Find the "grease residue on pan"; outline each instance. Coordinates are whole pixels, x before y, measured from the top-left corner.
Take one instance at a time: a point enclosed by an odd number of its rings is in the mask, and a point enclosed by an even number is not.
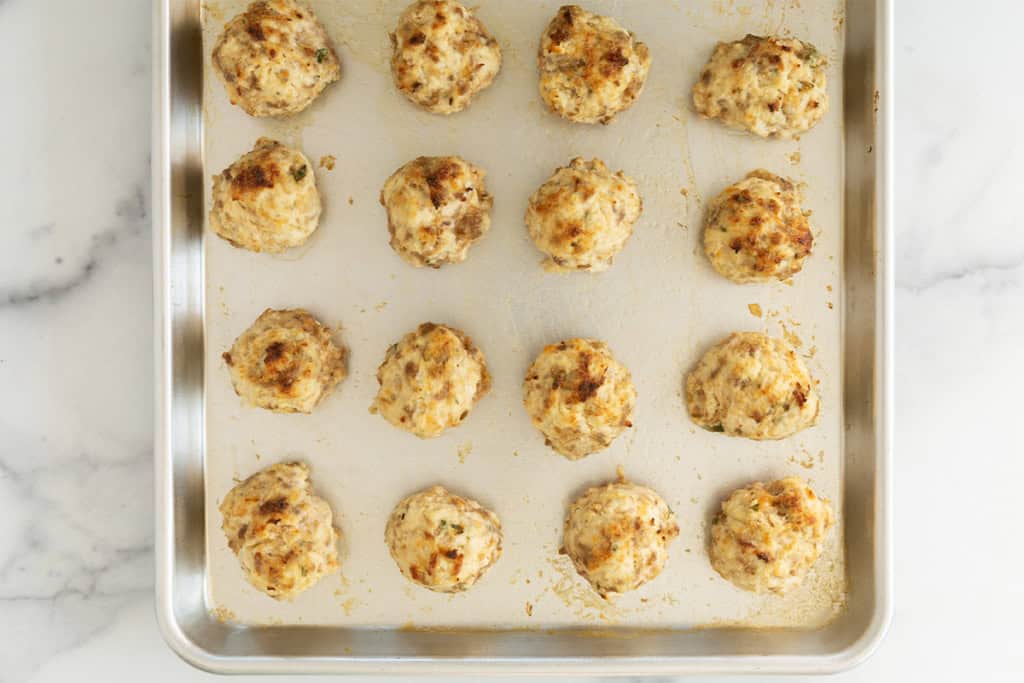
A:
[[[834,18],[841,15],[843,2],[685,2],[593,0],[587,8],[614,15],[652,49],[653,63],[646,90],[637,103],[606,128],[567,124],[545,110],[538,97],[534,57],[540,33],[560,3],[481,0],[478,11],[506,52],[502,74],[466,111],[446,118],[418,111],[390,83],[388,36],[406,0],[308,0],[331,34],[342,60],[342,76],[303,114],[284,121],[252,119],[229,104],[219,83],[207,73],[204,91],[206,182],[266,134],[300,147],[311,160],[335,156],[334,170],[316,170],[325,205],[322,223],[307,247],[279,258],[236,250],[219,239],[206,239],[206,385],[207,605],[218,606],[237,623],[440,629],[691,628],[710,625],[819,627],[835,617],[846,597],[842,531],[842,457],[841,312],[826,305],[841,295],[842,98],[840,61],[830,66],[831,112],[797,143],[754,139],[698,118],[689,104],[689,90],[715,43],[752,33],[783,32],[807,38],[827,54],[843,54]],[[333,506],[344,538],[343,583],[331,576],[292,602],[275,602],[248,587],[223,539],[216,504],[236,479],[285,458],[309,462],[316,491]],[[683,377],[706,349],[734,330],[766,329],[771,335],[796,335],[824,402],[820,425],[783,442],[749,442],[693,428],[680,395]],[[784,597],[747,595],[718,577],[707,562],[706,525],[722,497],[739,485],[793,474],[804,476],[841,514],[824,553],[802,588]],[[521,407],[522,374],[543,345],[572,335],[603,338],[632,373],[639,392],[633,427],[608,450],[570,463],[546,448]],[[620,463],[633,481],[655,487],[676,511],[681,529],[663,574],[639,590],[606,603],[558,554],[566,505],[583,487],[612,479]],[[528,196],[551,172],[575,156],[596,157],[638,179],[645,212],[611,270],[601,275],[544,273],[522,222]],[[807,181],[805,207],[814,212],[815,252],[790,284],[737,286],[714,273],[701,250],[704,201],[751,170],[760,167]],[[345,329],[350,375],[329,400],[310,416],[279,415],[241,407],[218,356],[262,309],[299,306]],[[376,390],[375,372],[390,342],[427,319],[464,329],[486,353],[495,386],[461,426],[433,440],[421,442],[366,412]],[[463,264],[430,272],[403,264],[388,246],[386,219],[376,197],[393,170],[417,155],[458,154],[483,167],[494,199],[493,227]],[[504,533],[503,558],[466,594],[440,596],[407,584],[389,557],[382,537],[387,516],[400,497],[436,483],[479,500],[501,517]],[[224,23],[245,6],[242,0],[218,0],[204,5],[204,57]]]

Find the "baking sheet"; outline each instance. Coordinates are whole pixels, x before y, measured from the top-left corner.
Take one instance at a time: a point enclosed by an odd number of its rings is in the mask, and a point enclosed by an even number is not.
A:
[[[335,169],[315,168],[326,209],[319,230],[307,245],[279,258],[239,250],[212,236],[205,240],[205,418],[206,602],[208,610],[233,623],[405,628],[424,627],[496,628],[765,626],[820,627],[841,613],[846,593],[843,504],[842,247],[843,167],[843,2],[587,2],[587,8],[616,17],[652,48],[653,64],[645,92],[634,107],[606,128],[567,124],[545,110],[536,91],[535,49],[540,33],[560,3],[481,1],[477,13],[501,41],[505,63],[495,83],[463,113],[443,118],[418,111],[396,92],[388,75],[388,36],[405,1],[310,2],[336,43],[344,73],[307,112],[289,121],[255,120],[229,104],[207,61],[220,28],[245,2],[205,3],[203,27],[205,142],[204,183],[266,134],[303,150],[314,164],[327,154],[336,157]],[[275,462],[296,459],[310,463],[317,492],[330,502],[343,536],[342,569],[291,602],[277,603],[247,585],[222,536],[217,504],[235,481]],[[799,141],[762,141],[701,120],[690,110],[688,92],[716,41],[737,39],[748,33],[793,35],[809,40],[830,58],[831,110],[821,123]],[[681,396],[682,377],[706,349],[733,330],[760,330],[792,341],[819,382],[823,408],[819,426],[783,441],[761,443],[705,432],[689,422]],[[841,513],[824,553],[801,589],[782,598],[741,592],[712,572],[705,549],[707,524],[723,495],[749,481],[800,474]],[[633,428],[601,454],[570,463],[546,448],[521,407],[521,377],[542,345],[570,336],[601,337],[631,370],[639,393]],[[682,529],[659,579],[610,603],[599,599],[558,552],[565,506],[588,486],[612,479],[619,464],[633,481],[654,486],[676,511]],[[545,274],[521,220],[531,191],[574,156],[599,157],[638,180],[645,210],[632,238],[607,274]],[[802,180],[815,232],[815,253],[791,284],[738,286],[714,274],[699,245],[704,206],[716,193],[756,167]],[[462,426],[432,441],[419,441],[366,411],[376,391],[375,371],[388,345],[427,319],[455,325],[470,334],[487,355],[495,386]],[[378,190],[393,170],[416,155],[458,154],[485,168],[495,202],[492,229],[462,264],[435,271],[407,267],[390,249]],[[279,415],[239,405],[219,355],[266,308],[305,307],[334,328],[350,350],[350,377],[311,416]],[[438,482],[498,512],[505,531],[504,557],[472,591],[454,596],[435,594],[408,583],[397,571],[382,540],[386,518],[399,498]]]

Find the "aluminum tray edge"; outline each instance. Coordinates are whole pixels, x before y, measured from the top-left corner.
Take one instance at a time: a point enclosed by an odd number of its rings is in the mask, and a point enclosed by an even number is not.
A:
[[[876,261],[877,326],[876,411],[877,426],[875,547],[878,554],[875,563],[876,596],[872,618],[864,632],[850,645],[830,656],[724,656],[576,658],[475,658],[449,659],[418,657],[313,657],[217,656],[188,636],[174,609],[175,516],[172,430],[173,386],[173,328],[170,251],[171,193],[171,69],[170,56],[171,0],[154,0],[153,32],[154,105],[153,150],[153,236],[156,403],[154,457],[155,545],[155,614],[163,639],[180,658],[197,668],[214,673],[292,673],[575,674],[604,675],[732,673],[795,674],[840,672],[861,664],[876,651],[888,629],[893,614],[892,539],[892,490],[893,322],[892,216],[893,102],[893,0],[877,0],[876,75],[879,94],[876,146],[875,214],[879,245]]]

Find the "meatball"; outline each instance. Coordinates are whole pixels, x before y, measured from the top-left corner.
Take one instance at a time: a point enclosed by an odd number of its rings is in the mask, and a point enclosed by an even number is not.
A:
[[[246,578],[252,585],[275,599],[291,598],[308,589],[323,577],[338,570],[338,532],[332,525],[332,511],[326,501],[314,495],[307,465],[300,463],[284,463],[274,465],[253,475],[230,490],[224,498],[219,508],[223,518],[222,527],[230,549],[236,554]]]
[[[230,351],[223,354],[235,390],[245,404],[283,413],[310,413],[346,376],[347,350],[333,343],[330,333],[307,311],[300,309],[276,310],[266,309],[251,326],[236,339]]]
[[[800,271],[813,246],[813,238],[807,218],[800,205],[800,192],[791,181],[763,170],[754,170],[744,179],[728,187],[709,205],[704,232],[704,249],[714,268],[722,275],[738,283],[765,282],[788,279]]]
[[[565,522],[562,553],[568,555],[578,572],[604,598],[634,590],[657,577],[661,572],[668,558],[668,546],[680,533],[674,513],[660,496],[649,488],[621,480],[588,490],[570,506]]]
[[[817,423],[820,406],[814,383],[805,366],[796,353],[785,341],[755,332],[744,332],[731,334],[727,339],[710,349],[686,378],[685,393],[688,412],[695,423],[709,430],[756,440],[769,440],[785,438]]]
[[[759,593],[768,592],[782,594],[800,585],[821,553],[824,540],[833,523],[833,514],[828,501],[817,497],[800,477],[791,477],[766,484],[757,482],[735,491],[724,501],[711,526],[710,557],[712,567],[724,578],[742,589]]]
[[[594,14],[574,5],[560,7],[542,36],[538,54],[539,88],[542,99],[554,112],[571,121],[590,124],[611,122],[617,114],[629,108],[641,94],[650,68],[651,59],[648,47],[610,17]]]
[[[396,30],[391,35],[393,50],[391,65],[394,82],[399,91],[411,101],[428,111],[440,114],[451,114],[465,109],[479,92],[490,86],[501,67],[501,52],[497,41],[473,12],[454,0],[421,0],[409,6],[400,17]]]
[[[766,37],[747,35],[743,40],[729,43],[718,43],[693,89],[694,107],[703,117],[717,119],[729,127],[745,130],[761,137],[792,138],[810,129],[825,115],[829,104],[827,89],[826,60],[811,44],[794,38]]]
[[[215,45],[212,55],[213,69],[224,85],[230,100],[252,116],[260,117],[293,115],[307,108],[326,86],[340,78],[340,62],[325,31],[309,7],[294,0],[262,0],[249,5],[245,12],[230,20]]]
[[[443,325],[424,323],[389,348],[377,373],[379,390],[369,412],[379,414],[390,423],[421,438],[431,438],[440,435],[445,429],[459,425],[468,415],[473,407],[490,389],[491,381],[484,354],[463,331]]]
[[[629,370],[614,358],[606,343],[596,340],[575,338],[547,346],[528,369],[524,382],[524,404],[534,426],[544,435],[546,444],[568,459],[576,460],[606,448],[627,428],[632,426],[631,418],[637,395]]]
[[[403,575],[410,580],[435,592],[455,593],[467,590],[480,579],[501,556],[503,539],[501,523],[496,514],[474,501],[451,493],[441,486],[435,486],[405,498],[398,504],[387,522],[385,540],[391,555]]]
[[[581,271],[602,272],[610,267],[614,257],[624,246],[642,212],[642,201],[635,182],[621,171],[613,174],[600,159],[586,161],[575,157],[567,167],[560,167],[530,198],[525,220],[529,234],[537,248],[546,255],[543,265],[546,269],[557,272]]]
[[[391,247],[404,260],[413,266],[438,268],[446,264],[463,262],[466,258],[470,247],[490,229],[490,212],[493,202],[485,187],[485,171],[458,157],[419,157],[398,169],[385,183],[380,195],[380,201],[387,213]]]
[[[234,246],[257,252],[279,253],[304,243],[317,228],[321,212],[321,203],[312,166],[307,158],[300,152],[268,138],[260,138],[252,151],[246,154],[213,179],[212,202],[209,223],[214,232]]]

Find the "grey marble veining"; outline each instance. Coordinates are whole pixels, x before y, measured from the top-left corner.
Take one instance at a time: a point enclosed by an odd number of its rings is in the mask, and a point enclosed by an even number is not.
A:
[[[152,327],[149,222],[149,3],[139,0],[0,0],[0,82],[5,85],[0,116],[4,141],[0,181],[0,501],[0,681],[124,680],[179,681],[206,677],[177,660],[161,643],[152,615],[151,331]],[[1024,344],[1024,225],[1015,205],[1024,183],[1024,134],[1017,120],[1024,109],[1024,91],[1016,87],[1017,35],[1024,7],[1008,2],[945,3],[899,0],[897,10],[897,549],[897,612],[892,631],[876,657],[840,680],[1024,680],[1020,615],[1024,610],[1024,562],[1017,491],[1024,472],[1024,451],[1015,435],[1024,370],[1016,358]]]
[[[125,607],[148,598],[152,587],[151,382],[151,298],[149,240],[149,5],[143,2],[40,2],[16,0],[0,3],[0,77],[6,88],[3,111],[4,149],[0,180],[0,378],[3,387],[0,420],[0,496],[7,510],[0,520],[0,680],[23,680],[56,654],[81,645],[110,626]],[[107,31],[82,30],[99,17],[109,17]]]

